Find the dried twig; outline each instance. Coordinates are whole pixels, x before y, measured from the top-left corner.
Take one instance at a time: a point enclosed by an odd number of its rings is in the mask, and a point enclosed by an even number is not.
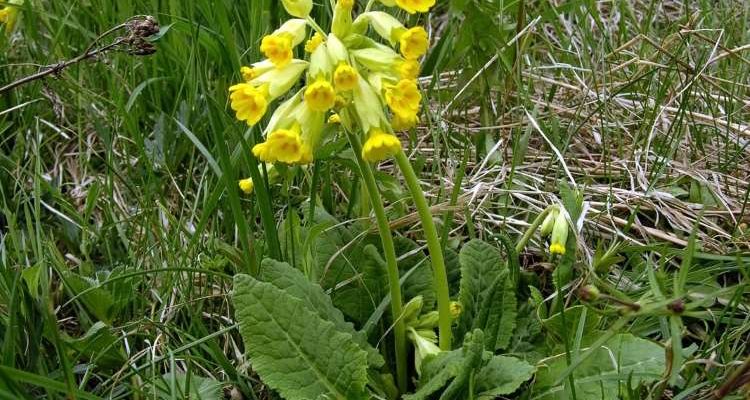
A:
[[[152,16],[136,16],[127,21],[112,28],[101,34],[86,48],[84,52],[76,57],[47,66],[37,73],[22,78],[0,88],[0,94],[4,93],[24,84],[52,75],[58,75],[66,68],[82,61],[94,58],[101,54],[114,50],[124,51],[130,54],[140,56],[153,54],[156,50],[153,44],[145,39],[159,32],[159,25]],[[127,35],[118,37],[110,44],[100,47],[95,47],[103,38],[121,29],[126,29]]]

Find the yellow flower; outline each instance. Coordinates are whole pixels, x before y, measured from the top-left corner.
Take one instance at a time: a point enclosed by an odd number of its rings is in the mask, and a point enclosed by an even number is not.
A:
[[[395,0],[395,3],[402,9],[406,11],[411,14],[418,12],[428,12],[431,7],[435,5],[435,0]]]
[[[325,39],[321,33],[317,32],[306,42],[305,47],[305,52],[310,53],[314,52],[324,41]]]
[[[356,70],[348,64],[342,63],[337,68],[334,73],[334,81],[336,90],[343,91],[349,91],[354,89],[357,85],[358,78],[358,74]]]
[[[274,64],[269,60],[265,60],[253,64],[250,67],[246,66],[241,67],[240,71],[243,78],[247,82],[248,82],[275,68]]]
[[[260,48],[261,52],[278,68],[282,68],[289,64],[293,58],[292,45],[292,35],[288,33],[266,35],[262,40]]]
[[[403,119],[407,120],[415,116],[419,110],[421,100],[421,96],[415,80],[400,80],[396,85],[390,85],[386,86],[385,97],[387,103],[395,115],[399,116]]]
[[[324,79],[319,79],[309,85],[305,91],[304,96],[305,101],[312,110],[320,112],[324,112],[330,109],[334,106],[336,98],[336,94],[332,85]]]
[[[416,114],[404,115],[394,114],[392,122],[392,126],[395,131],[405,131],[414,128],[418,122],[418,118]]]
[[[289,164],[299,163],[305,160],[309,152],[309,146],[306,150],[300,135],[299,126],[295,125],[292,129],[279,129],[270,133],[267,137],[265,142],[255,145],[252,150],[253,154],[261,160],[267,162],[281,162]]]
[[[265,87],[256,87],[247,83],[240,83],[229,88],[230,93],[231,107],[236,113],[236,118],[241,121],[246,121],[248,125],[254,125],[261,119],[266,112],[268,107],[267,90]]]
[[[415,60],[424,55],[427,51],[429,45],[429,41],[427,33],[423,27],[417,26],[406,31],[399,37],[400,46],[399,48],[401,53],[406,59]]]
[[[239,186],[242,191],[247,194],[252,194],[254,188],[254,184],[252,179],[251,178],[247,178],[239,181]]]
[[[298,18],[304,18],[308,17],[312,9],[313,5],[312,0],[282,0],[283,5],[288,14]]]
[[[337,5],[347,9],[352,9],[354,5],[355,1],[353,0],[338,0]]]
[[[362,155],[363,159],[369,162],[376,162],[391,157],[401,150],[401,142],[396,136],[386,133],[379,129],[375,128],[370,133],[369,137],[365,143],[362,150]]]
[[[10,34],[15,26],[17,19],[19,11],[18,7],[12,6],[5,6],[0,9],[0,23],[5,24],[5,29],[7,34]],[[21,5],[25,2],[22,0],[12,0],[8,3],[16,5]]]
[[[555,219],[555,220],[550,241],[550,247],[549,249],[551,254],[557,254],[564,255],[566,251],[566,243],[569,229],[566,217],[566,213],[560,210]]]
[[[334,113],[328,118],[327,123],[332,124],[340,124],[341,122],[341,118],[339,114],[335,113]]]
[[[413,59],[411,60],[405,60],[397,64],[397,68],[400,78],[403,79],[415,80],[419,77],[420,69],[420,65],[418,61]]]

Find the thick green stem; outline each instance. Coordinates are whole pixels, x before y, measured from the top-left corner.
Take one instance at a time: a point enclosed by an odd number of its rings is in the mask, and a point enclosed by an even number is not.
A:
[[[400,390],[403,394],[407,388],[406,336],[405,325],[402,317],[402,297],[395,248],[389,224],[371,167],[361,156],[361,143],[355,134],[347,132],[348,138],[356,158],[364,184],[364,188],[369,196],[370,204],[375,215],[386,263],[391,302],[391,308],[394,336],[397,383]]]
[[[434,286],[437,298],[439,318],[439,346],[441,350],[446,351],[451,350],[451,320],[449,291],[446,268],[441,245],[430,210],[416,175],[409,160],[402,150],[394,156],[404,177],[418,212],[424,231],[434,275]]]

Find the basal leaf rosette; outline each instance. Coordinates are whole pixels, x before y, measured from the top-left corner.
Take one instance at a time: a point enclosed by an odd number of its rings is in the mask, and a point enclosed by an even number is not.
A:
[[[369,162],[377,162],[391,157],[401,150],[401,142],[393,132],[411,129],[418,124],[422,98],[417,81],[420,70],[420,60],[428,51],[429,39],[426,30],[420,26],[408,27],[391,14],[380,10],[362,12],[355,18],[353,14],[358,4],[353,0],[337,0],[329,29],[325,30],[309,16],[313,3],[303,0],[282,2],[288,13],[296,17],[287,21],[260,41],[260,51],[265,58],[241,69],[243,81],[230,87],[230,102],[237,119],[253,126],[262,122],[267,114],[272,113],[264,129],[264,141],[252,147],[253,154],[263,162],[303,165],[314,162],[316,151],[335,129],[325,129],[327,123],[360,135],[363,142],[362,157]],[[410,13],[427,12],[435,4],[434,0],[396,0],[380,2],[386,7],[398,7]],[[251,181],[243,180],[241,187],[247,193],[252,191]],[[299,46],[304,47],[304,59],[295,59]],[[301,84],[302,88],[289,97],[289,91]],[[277,99],[281,103],[274,108]]]

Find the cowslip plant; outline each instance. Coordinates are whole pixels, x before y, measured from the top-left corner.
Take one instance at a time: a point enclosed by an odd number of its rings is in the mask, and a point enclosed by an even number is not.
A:
[[[411,129],[418,123],[422,97],[417,80],[420,69],[419,61],[429,50],[429,38],[426,30],[420,26],[409,27],[386,11],[372,11],[374,1],[370,1],[359,15],[354,16],[355,0],[340,0],[336,2],[330,27],[326,31],[310,16],[312,2],[300,0],[284,0],[283,4],[287,12],[294,17],[261,40],[260,51],[265,58],[241,69],[243,81],[230,87],[230,102],[237,118],[251,126],[259,124],[266,114],[271,114],[263,130],[265,140],[252,148],[252,154],[263,162],[305,166],[315,161],[317,150],[329,139],[325,135],[336,130],[326,128],[326,124],[335,124],[346,134],[354,152],[378,226],[386,262],[391,300],[398,387],[406,388],[406,331],[402,318],[402,299],[393,241],[382,201],[370,164],[394,157],[412,194],[424,229],[433,268],[439,319],[439,343],[442,350],[451,349],[451,314],[445,263],[434,223],[418,180],[395,132]],[[435,0],[382,0],[382,6],[398,7],[409,13],[426,12],[435,4]],[[243,178],[239,187],[247,193],[252,191],[253,181]],[[304,43],[305,59],[294,58],[295,50]],[[270,104],[284,97],[272,113]],[[294,93],[288,94],[301,81],[303,87]]]

